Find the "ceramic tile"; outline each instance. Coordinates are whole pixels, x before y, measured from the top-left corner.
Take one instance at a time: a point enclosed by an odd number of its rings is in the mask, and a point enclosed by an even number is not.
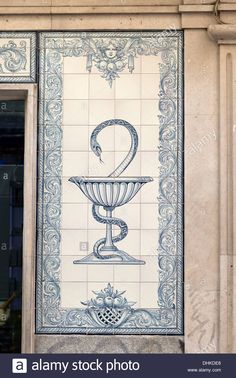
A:
[[[140,99],[141,81],[140,75],[139,74],[135,74],[129,75],[131,74],[125,74],[127,75],[122,75],[119,80],[116,81],[115,90],[115,97],[117,100],[120,99]]]
[[[36,34],[32,32],[0,32],[0,49],[1,63],[0,82],[13,82],[17,83],[22,82],[36,82]]]
[[[151,282],[153,283],[142,283],[142,285],[140,287],[140,307],[143,308],[156,308],[157,306],[157,296],[155,295],[157,292],[158,286],[156,282]]]
[[[83,229],[85,228],[87,224],[88,210],[88,206],[85,204],[62,204],[62,213],[61,228],[64,229]]]
[[[61,281],[66,282],[87,282],[88,278],[87,270],[81,265],[77,264],[74,264],[73,261],[77,260],[78,256],[77,255],[71,256],[62,256],[61,259],[61,263],[62,267],[61,272]]]
[[[156,151],[159,143],[159,127],[155,126],[143,125],[145,126],[141,126],[140,131],[140,150],[143,151]]]
[[[133,125],[140,125],[140,100],[131,100],[127,99],[129,100],[116,100],[115,113],[115,117],[121,119],[123,119],[127,121]]]
[[[123,75],[132,74],[130,75],[136,74],[140,74],[141,72],[142,66],[141,68],[142,62],[142,57],[137,55],[138,56],[134,57],[134,69],[131,74],[127,65],[124,70],[119,72],[119,76]]]
[[[83,127],[83,126],[79,127],[71,126],[67,126],[63,128],[63,130],[62,147],[63,151],[88,151],[89,149],[89,131],[87,127]]]
[[[150,204],[141,204],[141,210],[140,208],[141,214],[141,228],[146,230],[147,229],[157,229],[158,227],[158,207],[156,203],[156,205]]]
[[[26,63],[25,67],[20,74],[20,72],[13,72],[12,74],[13,76],[17,76],[30,77],[31,73],[31,62],[32,48],[30,48],[29,44],[29,42],[25,52]],[[30,41],[26,41],[28,42]]]
[[[96,292],[98,292],[102,290],[107,287],[108,282],[104,280],[103,282],[88,282],[88,299],[94,299],[96,298],[96,294],[94,294],[94,290]],[[113,282],[110,282],[111,286],[113,286]]]
[[[157,256],[153,255],[149,256],[150,255],[141,255],[141,257],[140,258],[145,261],[145,265],[142,265],[140,269],[140,278],[141,282],[148,282],[157,283],[158,281],[158,266],[157,264],[158,260]]]
[[[161,60],[159,56],[152,56],[154,55],[146,56],[146,55],[141,57],[142,67],[142,73],[147,73],[151,74],[156,73],[160,73],[160,66]]]
[[[124,296],[128,301],[129,302],[135,302],[133,306],[131,307],[135,308],[139,308],[140,306],[140,284],[138,283],[128,283],[130,282],[121,283],[117,282],[115,285],[116,290],[121,291],[125,291]]]
[[[123,250],[128,253],[132,256],[138,256],[140,253],[140,230],[135,230],[129,229],[129,231],[128,235],[125,239],[116,244],[118,249]],[[97,227],[97,229],[93,230],[94,229],[89,229],[86,236],[83,238],[88,241],[87,242],[88,249],[88,253],[91,253],[93,251],[93,247],[97,240],[101,239],[104,235],[105,227],[105,225],[100,225],[100,230],[99,228],[98,230],[99,226],[93,225]],[[120,233],[120,229],[113,227],[113,235],[117,235]]]
[[[121,151],[128,152],[130,148],[131,144],[131,139],[128,130],[117,125],[114,129],[115,129],[115,151]],[[138,135],[139,142],[138,151],[140,150],[140,146],[141,128],[139,125],[133,124],[132,125],[135,129]]]
[[[61,282],[61,307],[64,308],[76,308],[81,307],[81,302],[87,300],[87,288],[88,284],[85,282]]]
[[[141,169],[141,175],[144,176],[148,176],[150,175],[151,177],[159,175],[158,174],[158,168],[159,164],[158,157],[158,152],[156,151],[154,152],[142,152]]]
[[[119,243],[117,243],[117,248],[123,250],[133,256],[136,256],[140,254],[141,242],[141,235],[140,230],[134,230],[129,227],[129,232],[127,236],[124,240],[119,241]],[[104,236],[105,229],[105,225],[93,222],[93,219],[91,214],[91,219],[88,220],[90,221],[91,220],[91,227],[93,226],[97,228],[95,229],[89,229],[86,237],[85,238],[88,242],[88,248],[89,252],[92,252],[95,242]],[[113,235],[117,235],[120,233],[120,229],[114,226],[113,227]],[[123,219],[126,223],[127,220],[124,217]],[[89,213],[88,216],[90,216]]]
[[[141,101],[141,124],[144,125],[158,125],[159,121],[158,116],[158,102],[159,101],[155,100],[146,99]]]
[[[94,74],[95,75],[90,75],[89,80],[89,98],[92,99],[112,100],[115,96],[115,86],[114,84],[111,88],[108,84],[100,75]]]
[[[63,124],[66,125],[84,125],[88,124],[89,114],[89,107],[88,100],[64,100],[63,103]]]
[[[87,252],[88,235],[88,231],[86,229],[82,230],[76,229],[77,230],[63,229],[61,231],[61,255],[63,256],[82,255],[84,256]]]
[[[105,225],[104,224],[99,222],[95,220],[92,214],[92,206],[91,202],[88,206],[88,215],[89,213],[88,220],[88,224],[89,232],[93,230],[101,230],[104,232],[100,232],[100,236],[99,239],[102,237],[104,237],[105,227]],[[101,207],[100,207],[99,211],[102,216],[106,216],[106,214],[105,210]]]
[[[102,162],[100,162],[98,158],[93,152],[89,152],[89,163],[88,172],[90,176],[95,176],[95,177],[99,176],[103,176],[107,177],[115,168],[115,162],[114,155],[109,152],[102,152]]]
[[[132,282],[139,283],[140,281],[140,266],[136,265],[132,266],[128,266],[116,265],[114,267],[114,280],[117,284],[118,282],[121,283]],[[137,258],[139,258],[139,256],[134,256]]]
[[[92,253],[94,245],[100,238],[104,237],[104,231],[106,227],[104,224],[100,224],[100,226],[98,222],[96,223],[94,223],[93,226],[97,228],[96,229],[92,229],[92,227],[88,227],[87,234],[88,245],[88,249],[89,253]],[[91,217],[93,220],[92,214],[92,210],[91,205],[88,211],[89,217],[89,223]]]
[[[64,57],[64,63],[63,61],[64,70],[64,74],[86,74],[88,73],[86,69],[86,57],[81,56],[79,60],[78,57],[69,56],[71,57]]]
[[[158,178],[153,178],[153,181],[143,186],[141,193],[140,191],[141,203],[148,203],[157,204],[158,202],[158,194],[159,196],[158,189]]]
[[[85,197],[77,186],[76,186],[71,182],[69,180],[70,177],[69,176],[67,177],[63,177],[62,180],[62,195],[61,199],[62,203],[82,203],[86,204],[89,203],[89,200]]]
[[[106,100],[102,99],[104,100],[90,100],[89,105],[89,124],[92,125],[97,125],[104,121],[111,119],[113,119],[115,115],[115,104],[114,100]]]
[[[115,146],[115,133],[116,127],[114,126],[110,126],[112,127],[108,127],[105,131],[100,133],[97,139],[102,149],[102,151],[107,152],[105,151],[110,151],[114,152]],[[95,128],[95,126],[90,126],[89,129],[89,151],[92,152],[90,144],[91,136],[92,133]],[[112,154],[109,154],[110,157],[112,157]]]
[[[140,153],[137,153],[134,160],[131,163],[126,169],[123,175],[131,177],[136,176],[140,176],[141,174],[141,158]],[[127,154],[126,152],[115,152],[115,166],[118,166],[124,159]]]
[[[141,255],[153,255],[157,256],[157,249],[158,245],[157,238],[158,231],[153,229],[151,230],[147,230],[149,229],[145,230],[142,230],[141,237]]]
[[[140,229],[140,224],[141,226],[140,219],[140,214],[141,206],[140,204],[130,203],[128,205],[120,207],[117,207],[115,210],[115,216],[119,218],[124,219],[125,221],[128,225],[130,229]]]
[[[53,88],[52,82],[49,80],[48,82],[42,80],[42,76],[41,73],[43,69],[46,74],[50,72],[55,79],[55,67],[59,68],[60,66],[60,72],[62,73],[64,68],[63,64],[63,60],[62,56],[58,57],[56,49],[51,46],[47,48],[40,48],[40,52],[42,55],[42,59],[39,63],[39,68],[40,72],[39,79],[44,87],[42,88],[41,95],[43,95],[42,91],[43,92],[45,92],[45,88]],[[62,87],[58,85],[58,90],[62,91]],[[57,62],[55,62],[55,61],[57,57],[59,58]],[[54,69],[54,70],[52,74],[52,69]]]
[[[126,238],[122,240],[117,243],[117,247],[122,250],[123,250],[133,256],[138,256],[140,255],[141,247],[141,234],[140,230],[135,230],[129,229],[129,230],[128,234]],[[114,226],[113,231],[114,235],[119,234],[120,230],[121,229],[117,229],[117,231]],[[125,220],[127,219],[123,218],[124,221],[127,221]],[[129,224],[128,227],[130,226]]]
[[[79,99],[88,99],[89,87],[89,78],[87,74],[66,74],[68,75],[64,75],[63,96],[64,100]]]
[[[169,328],[178,334],[182,332],[180,302],[174,304],[171,314],[173,321],[169,326],[160,325],[159,319],[162,315],[158,307],[158,303],[169,308],[170,301],[162,290],[158,290],[159,281],[166,279],[166,275],[158,275],[157,250],[165,254],[165,238],[158,238],[163,229],[158,230],[159,216],[161,226],[168,235],[175,230],[176,224],[166,225],[163,215],[169,205],[168,196],[172,196],[175,201],[182,201],[182,188],[175,171],[169,171],[169,161],[176,158],[177,128],[169,125],[177,125],[177,112],[179,119],[178,131],[181,137],[181,105],[172,91],[163,86],[163,75],[168,78],[168,61],[163,61],[161,53],[154,56],[164,43],[174,56],[177,44],[173,43],[180,40],[178,54],[182,54],[182,33],[163,37],[159,32],[128,33],[124,32],[73,33],[41,33],[41,47],[46,47],[47,65],[42,50],[40,72],[40,100],[40,116],[42,138],[46,143],[43,151],[44,163],[40,178],[44,191],[40,191],[40,201],[48,200],[48,206],[42,214],[43,227],[39,228],[39,253],[60,254],[61,264],[57,272],[44,261],[47,266],[47,275],[43,274],[46,280],[61,279],[54,302],[56,314],[64,307],[65,323],[62,328],[56,321],[52,324],[45,318],[36,329],[40,332],[54,331],[64,333],[71,331],[71,308],[75,317],[78,311],[85,326],[93,333],[150,333],[168,333]],[[142,176],[151,176],[155,181],[146,183],[132,200],[112,210],[112,214],[106,213],[103,207],[92,207],[92,203],[79,188],[67,180],[72,176],[96,177],[106,181],[113,171],[115,176],[135,177],[140,181]],[[80,303],[92,299],[100,296],[104,297],[103,313],[108,319],[118,311],[104,302],[114,295],[118,302],[134,301],[140,317],[138,324],[144,323],[147,313],[155,324],[154,313],[149,309],[155,309],[158,322],[151,330],[147,327],[133,329],[125,319],[118,327],[105,327],[102,318],[96,318],[98,309],[89,301],[84,306]],[[121,265],[111,261],[99,263],[94,253],[99,254],[104,244],[104,238],[109,229],[107,223],[112,225],[113,243],[126,254],[127,261]],[[173,275],[167,277],[167,285],[181,297],[182,293],[178,281],[181,274],[181,262],[177,265],[173,263]],[[138,138],[130,126],[115,123],[111,126],[106,120],[123,119],[135,128]],[[44,88],[44,84],[56,69],[60,80],[50,80],[51,86]],[[58,179],[55,200],[50,183],[54,176]],[[174,185],[168,188],[163,184],[163,180],[170,175]],[[166,150],[166,157],[159,162],[159,152],[164,143]],[[74,333],[83,333],[85,329],[78,324],[73,323]],[[51,297],[42,292],[44,307],[50,304]],[[92,189],[103,195],[104,187],[100,183]],[[160,133],[160,123],[163,130],[174,135],[171,139]],[[168,101],[173,101],[176,111],[169,110]],[[181,250],[181,235],[177,234],[178,250]],[[178,173],[182,163],[179,155],[176,166]],[[79,43],[82,56],[75,56]],[[92,186],[90,181],[86,186],[91,196]],[[181,60],[176,60],[176,68],[181,69]],[[127,315],[129,320],[130,306],[126,304]],[[137,264],[136,259],[145,261],[144,265]],[[158,90],[162,90],[162,99],[158,98]],[[39,271],[44,269],[44,264],[38,264]],[[79,264],[73,264],[74,259],[83,261]],[[136,155],[133,147],[137,144],[138,148]],[[119,188],[123,189],[127,186],[122,183]],[[106,185],[108,193],[112,186]],[[126,230],[124,222],[128,225],[128,235]],[[181,84],[178,92],[181,99]],[[167,247],[176,250],[176,245]],[[90,137],[96,128],[97,133]],[[123,165],[117,168],[123,160]]]
[[[104,265],[101,269],[101,266],[97,265],[92,265],[88,266],[88,281],[92,283],[93,282],[105,282],[103,281],[109,282],[113,282],[114,278],[113,267],[112,265]]]
[[[141,193],[140,191],[128,202],[131,204],[140,204],[141,198]]]
[[[65,151],[62,153],[63,159],[63,176],[65,177],[78,176],[86,176],[89,168],[89,164],[88,160],[89,154],[88,152],[73,152]]]
[[[61,183],[61,178],[58,176],[48,175],[43,176],[45,177],[38,177],[38,183],[39,197],[43,192],[43,199],[42,196],[38,199],[38,204],[40,204],[45,203],[43,204],[51,203],[51,204],[55,203],[60,204]]]
[[[141,98],[146,99],[155,99],[158,97],[159,89],[160,76],[157,74],[142,74],[141,81]]]

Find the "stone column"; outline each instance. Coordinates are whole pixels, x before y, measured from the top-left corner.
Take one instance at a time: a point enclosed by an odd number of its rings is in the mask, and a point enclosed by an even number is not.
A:
[[[219,221],[219,316],[219,352],[224,353],[236,353],[236,326],[235,322],[236,318],[236,25],[212,25],[208,27],[208,32],[211,38],[218,42],[219,48],[219,139],[219,194],[220,198]]]

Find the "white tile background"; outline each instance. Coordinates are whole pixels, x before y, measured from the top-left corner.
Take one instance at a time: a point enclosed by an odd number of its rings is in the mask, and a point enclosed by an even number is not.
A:
[[[82,58],[64,57],[63,96],[63,168],[62,191],[61,244],[62,265],[61,278],[61,307],[81,307],[80,302],[94,297],[92,290],[97,291],[106,287],[109,281],[117,290],[126,290],[126,298],[130,301],[136,301],[135,307],[157,308],[158,271],[157,266],[158,212],[157,202],[158,188],[158,140],[159,136],[158,119],[159,61],[159,57],[149,56],[143,56],[135,59],[135,69],[132,75],[126,70],[113,82],[112,89],[94,66],[90,75],[86,71],[86,60]],[[146,265],[73,265],[74,260],[92,252],[93,245],[97,240],[105,235],[105,225],[100,224],[93,219],[91,209],[92,205],[76,186],[68,181],[69,176],[107,176],[124,158],[130,148],[130,138],[126,129],[119,127],[110,127],[104,130],[99,134],[98,138],[103,150],[102,158],[105,164],[100,164],[98,159],[90,149],[90,134],[100,122],[113,118],[119,118],[127,120],[136,128],[139,136],[138,154],[123,175],[128,176],[145,176],[149,175],[154,178],[154,182],[145,184],[141,190],[129,204],[115,209],[114,216],[119,217],[128,223],[129,231],[128,236],[116,245],[131,255],[145,261]],[[87,252],[82,251],[80,242],[87,242],[89,247]]]

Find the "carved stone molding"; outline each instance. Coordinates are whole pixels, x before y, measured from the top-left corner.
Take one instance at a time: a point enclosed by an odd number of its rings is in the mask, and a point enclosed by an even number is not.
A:
[[[236,265],[236,195],[235,191],[236,183],[235,175],[236,165],[236,114],[234,105],[236,100],[236,25],[213,25],[208,28],[208,33],[219,45],[219,92],[220,90],[219,105],[220,116],[219,119],[219,131],[220,135],[219,150],[219,188],[220,192],[219,233],[220,250],[219,253],[219,314],[219,352],[229,353],[236,352],[236,327],[235,323],[236,315]]]
[[[234,25],[210,25],[208,28],[208,34],[210,37],[212,39],[218,42],[218,44],[236,44],[236,24]]]

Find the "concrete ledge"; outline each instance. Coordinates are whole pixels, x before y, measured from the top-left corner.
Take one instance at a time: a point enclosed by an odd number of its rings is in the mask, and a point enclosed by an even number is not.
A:
[[[80,14],[136,14],[150,14],[157,13],[155,14],[164,13],[178,13],[178,6],[102,6],[85,6],[77,7],[73,6],[69,7],[51,7],[47,6],[43,7],[39,7],[35,6],[31,7],[16,7],[0,6],[0,14],[7,15],[25,15],[34,14],[39,15],[46,14],[44,15],[71,14],[75,15]]]
[[[35,353],[77,353],[81,354],[86,353],[94,353],[98,354],[113,353],[148,353],[146,354],[154,353],[176,353],[180,354],[183,353],[183,336],[146,336],[142,335],[138,336],[120,336],[112,335],[113,336],[100,335],[35,335]]]
[[[140,30],[177,29],[181,28],[180,19],[180,15],[176,14],[162,14],[160,18],[155,14],[126,14],[122,15],[116,14],[108,14],[62,15],[10,15],[6,16],[0,14],[0,27],[1,31],[26,30],[42,30],[55,30],[59,31],[76,30],[122,30]]]
[[[77,7],[86,6],[84,7],[91,6],[105,6],[109,7],[116,6],[120,6],[124,7],[129,6],[147,6],[154,5],[152,6],[161,5],[178,5],[182,3],[182,0],[98,0],[40,0],[7,0],[7,7],[16,7],[16,1],[17,3],[17,7],[28,7],[26,6],[35,7],[74,7],[79,6]],[[0,6],[6,6],[6,0],[0,0]]]

